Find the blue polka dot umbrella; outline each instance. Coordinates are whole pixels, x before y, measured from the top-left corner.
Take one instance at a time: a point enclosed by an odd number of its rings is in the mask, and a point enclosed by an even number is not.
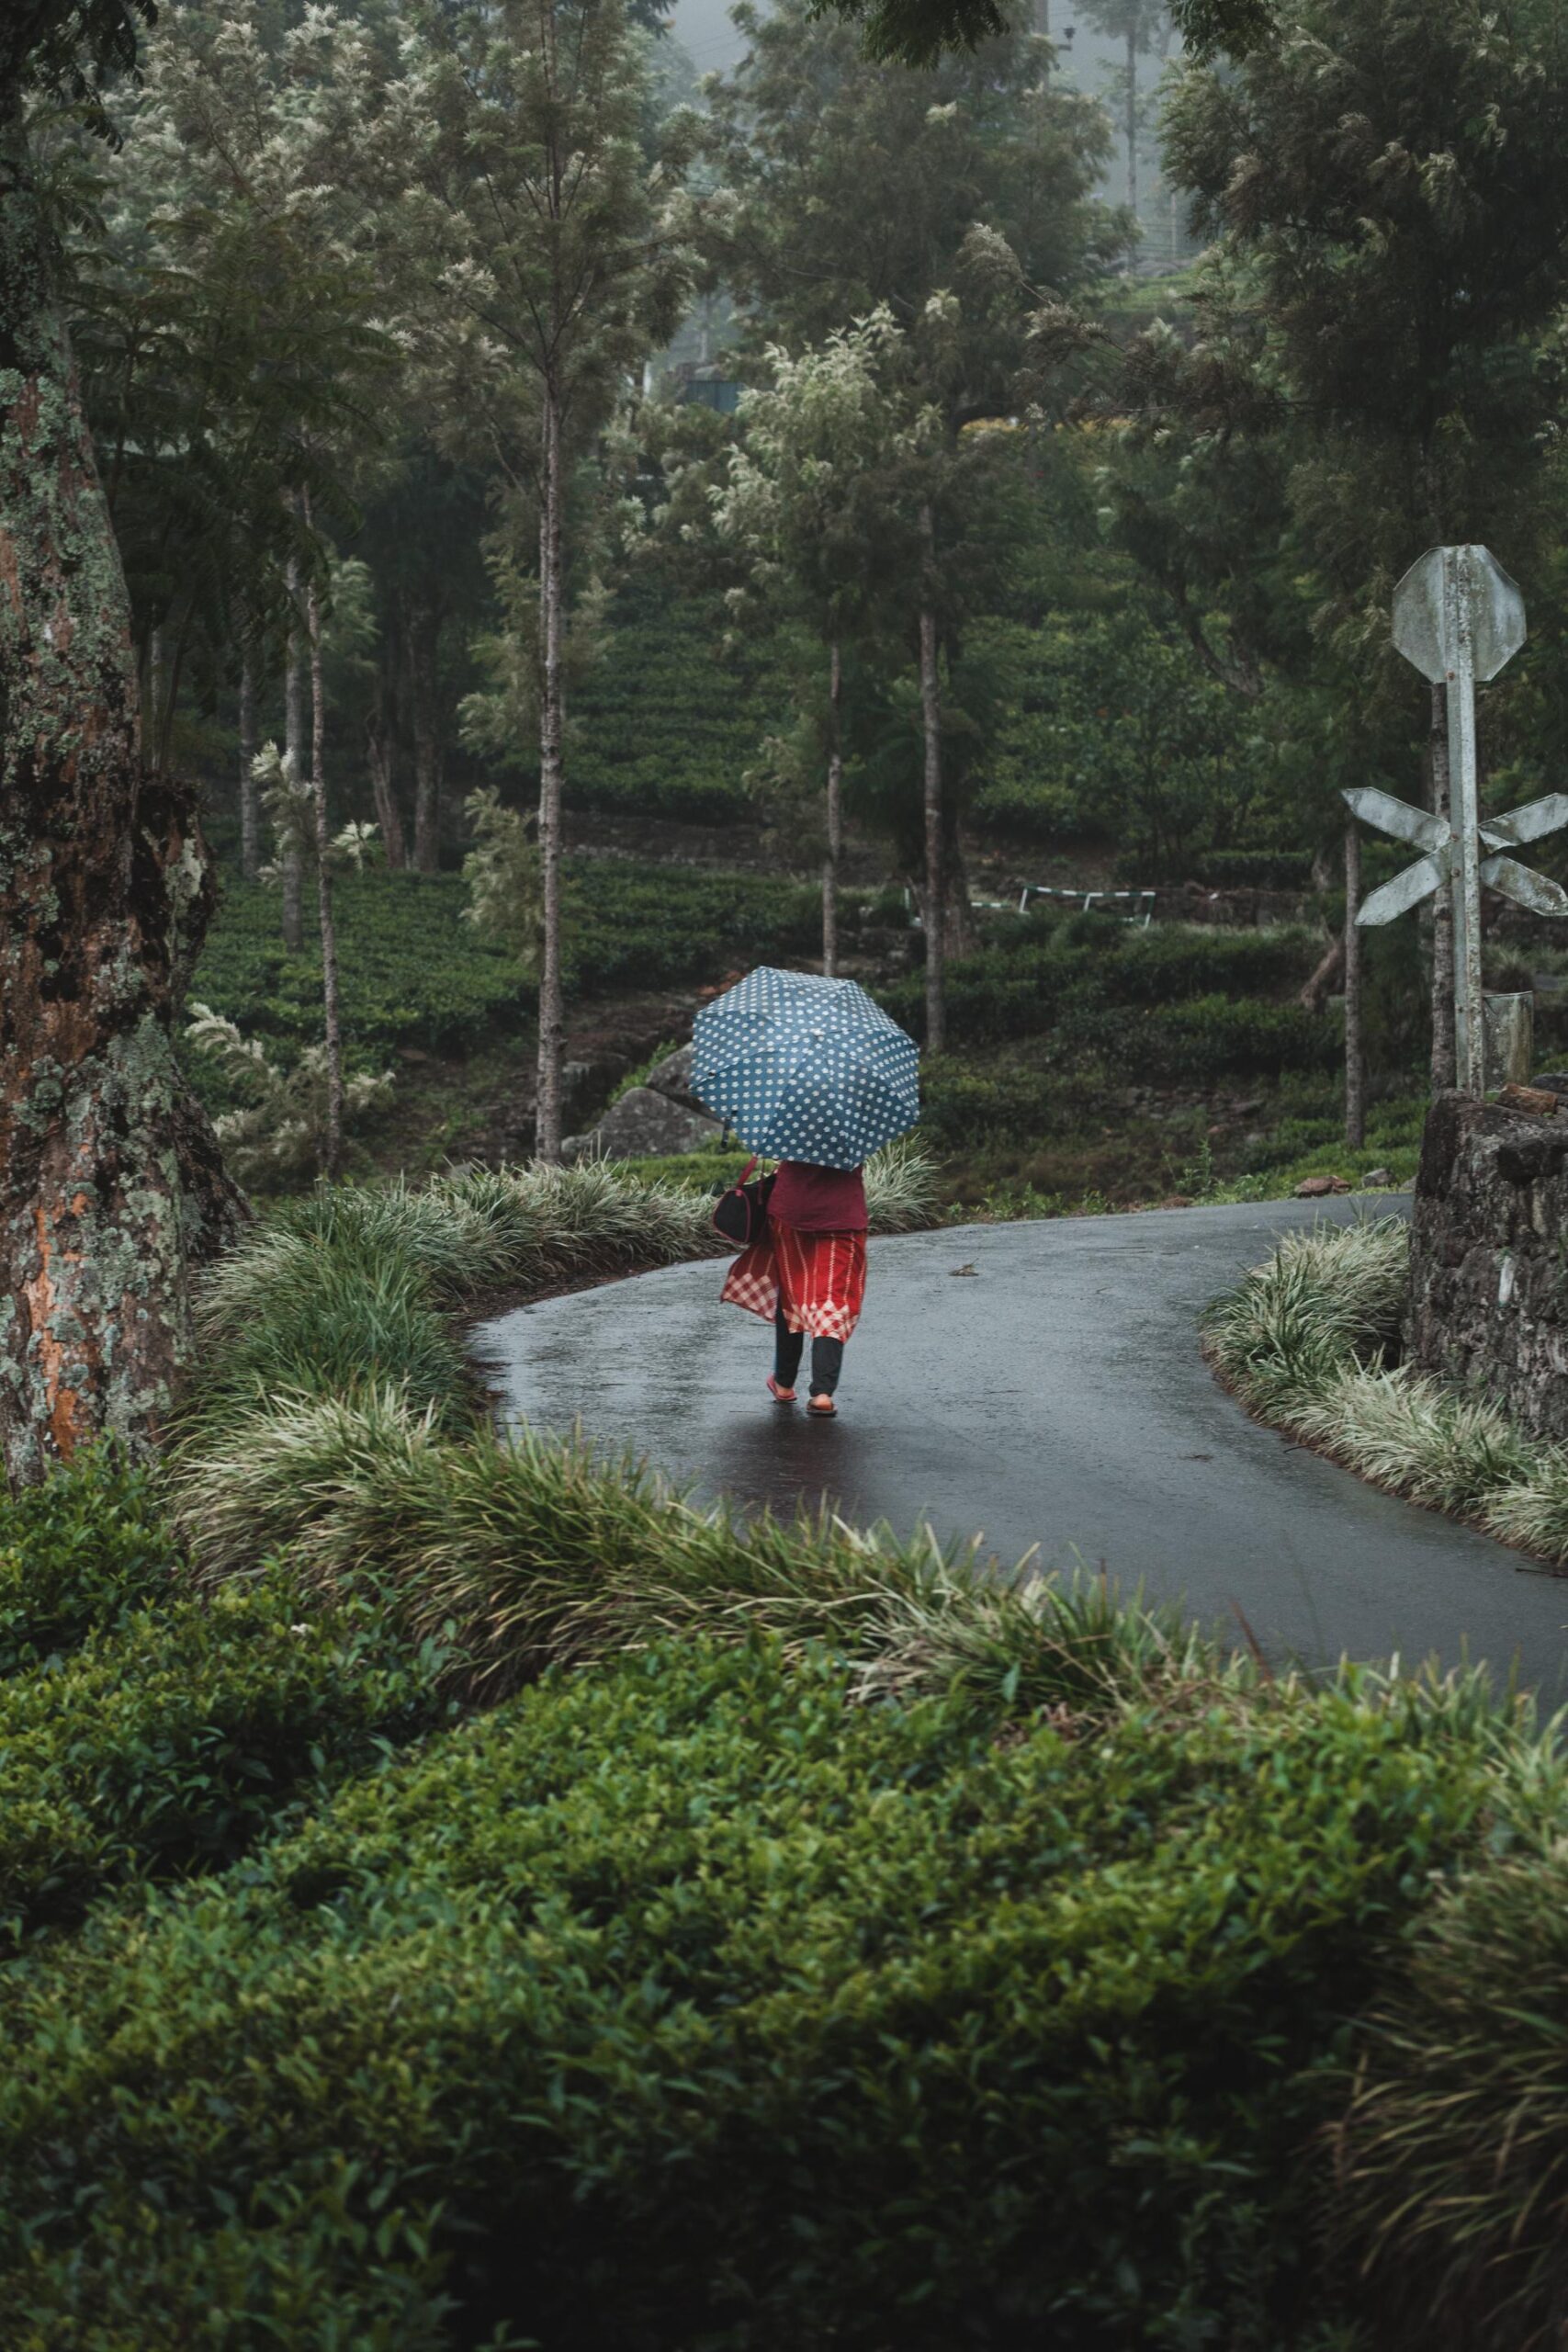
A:
[[[852,1169],[913,1125],[919,1114],[918,1047],[856,982],[762,967],[731,988],[699,1013],[694,1026],[693,1091],[753,1152],[840,1169]]]

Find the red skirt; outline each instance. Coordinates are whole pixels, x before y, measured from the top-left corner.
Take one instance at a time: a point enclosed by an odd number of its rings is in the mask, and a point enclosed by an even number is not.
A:
[[[866,1276],[866,1238],[863,1232],[804,1232],[769,1217],[761,1237],[733,1261],[720,1297],[771,1322],[781,1307],[789,1330],[847,1342],[854,1329],[863,1307]]]

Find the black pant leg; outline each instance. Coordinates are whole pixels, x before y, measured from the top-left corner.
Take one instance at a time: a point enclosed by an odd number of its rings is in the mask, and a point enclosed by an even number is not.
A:
[[[782,1308],[775,1312],[775,1355],[774,1376],[781,1386],[793,1387],[799,1368],[804,1346],[804,1334],[789,1330]]]
[[[844,1350],[843,1342],[834,1338],[815,1337],[812,1343],[811,1359],[811,1395],[833,1396],[840,1374]]]

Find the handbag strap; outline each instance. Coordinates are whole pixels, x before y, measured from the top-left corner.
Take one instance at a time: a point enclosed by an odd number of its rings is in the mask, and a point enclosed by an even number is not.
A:
[[[733,1189],[738,1192],[742,1190],[759,1161],[761,1155],[755,1153],[749,1160],[744,1170],[737,1180]]]

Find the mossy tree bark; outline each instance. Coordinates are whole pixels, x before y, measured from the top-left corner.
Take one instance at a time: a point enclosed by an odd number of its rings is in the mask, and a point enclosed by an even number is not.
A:
[[[231,1238],[245,1204],[224,1173],[213,1133],[179,1077],[171,1038],[185,977],[212,907],[215,886],[188,795],[142,768],[135,659],[124,580],[76,390],[16,92],[0,95],[0,1453],[10,1482],[31,1482],[101,1432],[144,1452],[156,1442],[186,1356],[192,1266]]]

